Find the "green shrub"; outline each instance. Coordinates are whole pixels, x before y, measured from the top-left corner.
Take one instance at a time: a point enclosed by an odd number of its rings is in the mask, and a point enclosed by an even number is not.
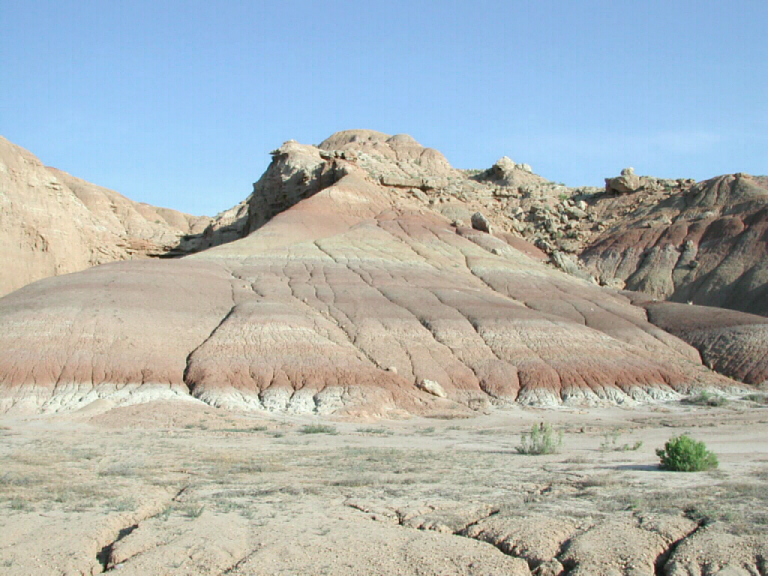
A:
[[[718,468],[718,461],[716,455],[707,449],[704,443],[693,439],[684,434],[678,437],[674,437],[666,442],[664,449],[657,449],[656,452],[660,459],[660,467],[665,470],[691,472],[709,470]]]
[[[523,433],[521,439],[521,443],[516,449],[518,453],[530,455],[539,455],[556,453],[562,445],[563,439],[563,435],[562,431],[557,431],[550,425],[543,422],[538,424],[534,424],[529,433]]]

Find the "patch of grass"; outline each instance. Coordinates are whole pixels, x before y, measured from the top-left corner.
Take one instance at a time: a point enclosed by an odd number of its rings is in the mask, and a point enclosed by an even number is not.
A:
[[[11,510],[18,511],[30,511],[34,509],[30,502],[25,499],[16,497],[10,500],[10,506]]]
[[[302,434],[325,434],[336,435],[339,433],[335,426],[326,425],[320,424],[314,424],[310,425],[305,425],[298,431]]]
[[[684,434],[667,441],[663,449],[657,449],[656,453],[660,459],[660,467],[665,470],[674,471],[693,472],[718,469],[718,461],[716,455],[707,449],[704,443],[693,439]]]
[[[580,481],[576,484],[582,489],[597,487],[613,486],[618,484],[618,480],[612,475],[603,475],[599,476],[591,476]]]
[[[180,510],[183,515],[188,518],[195,519],[201,516],[205,509],[205,505],[191,504],[186,504],[181,507]]]
[[[222,429],[222,431],[227,432],[253,433],[256,432],[263,432],[268,430],[268,426],[255,426],[247,428],[234,428]]]
[[[98,472],[99,476],[113,476],[126,477],[137,476],[139,472],[136,465],[128,463],[119,463],[108,466]]]
[[[361,476],[356,476],[333,481],[330,485],[340,487],[352,487],[373,486],[377,485],[381,482],[377,476],[369,475],[363,475]]]
[[[163,521],[167,521],[173,509],[173,507],[172,506],[168,506],[165,508],[159,513],[155,516],[158,519]]]
[[[738,516],[733,510],[725,510],[703,504],[695,504],[687,507],[683,510],[684,515],[689,519],[701,525],[705,526],[717,521],[731,523],[738,520]]]
[[[564,463],[573,464],[585,464],[589,462],[589,459],[582,455],[578,455],[570,457],[568,459],[564,460]]]
[[[117,511],[130,511],[135,510],[136,506],[136,502],[131,498],[127,497],[116,500],[110,503],[110,509]]]
[[[8,472],[0,476],[0,486],[30,486],[39,484],[43,482],[42,478],[19,474],[12,472]]]
[[[73,459],[78,460],[86,460],[90,461],[98,458],[103,455],[99,451],[91,449],[85,448],[75,448],[69,452]]]
[[[539,455],[552,454],[558,452],[563,442],[563,432],[560,430],[556,430],[549,424],[543,422],[538,424],[534,424],[529,433],[523,433],[521,439],[521,443],[516,449],[518,453],[528,455]]]
[[[286,470],[286,467],[282,463],[268,462],[247,462],[240,464],[235,464],[229,469],[229,473],[243,473],[247,474],[252,473],[268,473],[281,472]]]
[[[613,451],[637,451],[642,447],[643,443],[642,441],[637,441],[632,445],[625,443],[620,445],[619,441],[621,434],[620,430],[617,429],[610,432],[606,432],[603,436],[603,441],[600,446],[600,450],[604,452]]]
[[[394,433],[393,431],[385,428],[369,427],[362,427],[355,430],[359,433],[371,435],[393,435]]]
[[[742,399],[753,402],[759,404],[768,405],[768,394],[752,393],[742,397]]]
[[[421,428],[417,430],[416,429],[416,433],[424,435],[428,435],[433,434],[436,430],[437,429],[433,426],[429,426],[431,427]]]
[[[724,396],[706,391],[702,391],[695,395],[685,398],[682,402],[686,404],[713,407],[719,407],[728,404],[728,400]]]

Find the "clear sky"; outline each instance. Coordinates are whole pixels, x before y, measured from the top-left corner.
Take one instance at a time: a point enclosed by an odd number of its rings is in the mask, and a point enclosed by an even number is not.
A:
[[[269,162],[269,152],[288,139],[313,144],[342,129],[365,128],[412,135],[424,145],[440,149],[457,168],[486,168],[502,155],[531,164],[538,174],[571,185],[595,185],[629,165],[641,174],[702,179],[729,172],[768,173],[768,1],[651,0],[339,1],[332,0],[294,1],[0,0],[0,134],[40,156],[43,162],[138,200],[209,216],[244,199]]]

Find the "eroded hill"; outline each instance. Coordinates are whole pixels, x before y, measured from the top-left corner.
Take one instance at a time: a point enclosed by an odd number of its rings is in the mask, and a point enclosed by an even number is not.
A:
[[[515,219],[509,219],[509,232],[499,225],[516,186],[532,186],[565,207],[557,187],[516,164],[470,175],[454,170],[438,152],[420,147],[412,138],[362,131],[336,134],[319,148],[288,142],[273,153],[273,161],[249,198],[248,236],[179,260],[112,263],[73,275],[36,282],[0,300],[0,346],[6,353],[0,360],[2,410],[45,411],[76,408],[100,398],[127,404],[160,397],[193,397],[214,405],[302,413],[340,413],[381,416],[402,413],[470,412],[493,404],[626,403],[673,397],[696,388],[728,388],[740,385],[703,366],[697,349],[647,321],[645,308],[633,305],[629,297],[546,265],[549,256],[512,232]]]
[[[238,206],[214,218],[193,216],[173,210],[135,202],[111,190],[97,186],[56,169],[47,167],[31,153],[0,137],[0,260],[4,264],[0,273],[0,296],[43,278],[69,273],[109,262],[141,258],[171,256],[193,252],[241,236],[245,206]]]

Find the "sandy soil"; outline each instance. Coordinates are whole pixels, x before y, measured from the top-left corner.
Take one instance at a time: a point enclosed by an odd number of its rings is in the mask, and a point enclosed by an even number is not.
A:
[[[113,571],[122,575],[420,574],[535,575],[765,575],[768,571],[768,405],[734,399],[722,407],[705,407],[673,403],[631,409],[549,410],[515,408],[464,419],[414,419],[368,423],[234,413],[195,402],[164,402],[116,408],[101,400],[75,414],[0,420],[0,573],[5,575],[94,574]],[[704,441],[721,459],[717,471],[687,474],[660,471],[654,450],[682,432]],[[518,454],[522,433],[543,420],[564,432],[561,452],[543,457]]]

